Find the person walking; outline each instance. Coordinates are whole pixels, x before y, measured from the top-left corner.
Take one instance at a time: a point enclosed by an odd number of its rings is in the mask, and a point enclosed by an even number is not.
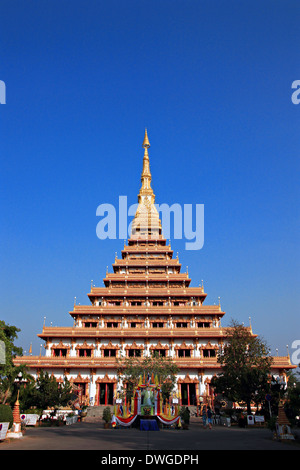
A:
[[[208,407],[207,412],[207,420],[209,429],[212,429],[212,412],[210,408],[211,407]]]
[[[205,405],[202,410],[202,418],[203,426],[206,430],[206,422],[207,418],[206,407]]]

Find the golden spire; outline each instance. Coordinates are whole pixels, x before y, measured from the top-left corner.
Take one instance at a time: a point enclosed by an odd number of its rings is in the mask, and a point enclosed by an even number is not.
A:
[[[150,164],[149,160],[148,149],[150,145],[147,133],[147,129],[145,129],[145,134],[142,146],[144,149],[143,168],[141,178],[142,185],[139,194],[139,198],[138,196],[139,203],[142,199],[141,195],[142,196],[149,196],[152,204],[155,202],[155,198],[151,186],[151,182],[152,178],[150,170]]]
[[[142,147],[145,148],[149,148],[150,146],[150,145],[147,133],[147,128],[145,128],[145,134],[143,143]]]
[[[150,145],[147,133],[147,129],[145,129],[145,133],[144,140],[142,146],[144,149],[143,168],[141,180],[142,180],[142,188],[140,189],[149,189],[153,192],[150,186],[151,179],[150,164],[149,160],[148,149]]]
[[[154,204],[155,202],[155,197],[151,185],[152,175],[151,177],[148,149],[150,145],[147,132],[146,128],[142,147],[144,148],[143,167],[141,178],[142,184],[138,196],[138,207],[132,225],[132,234],[135,234],[139,238],[148,237],[150,232],[153,236],[153,232],[156,237],[160,235],[161,225],[158,212]]]

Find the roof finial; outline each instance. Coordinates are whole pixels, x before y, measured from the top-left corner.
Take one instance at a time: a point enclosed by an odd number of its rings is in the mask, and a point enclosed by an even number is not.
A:
[[[141,177],[141,187],[138,196],[138,207],[133,221],[132,222],[131,233],[137,241],[138,238],[142,239],[151,237],[157,239],[161,232],[161,222],[159,218],[159,214],[157,209],[155,206],[155,196],[151,184],[152,177],[151,175],[148,151],[150,145],[147,132],[146,128],[142,147],[144,148],[143,167]]]
[[[145,134],[143,144],[144,151],[143,164],[143,168],[141,177],[142,185],[140,192],[140,196],[142,194],[153,195],[153,199],[152,203],[154,203],[154,198],[153,191],[151,187],[151,176],[150,165],[149,160],[148,149],[150,146],[149,139],[148,141],[147,129],[145,129]]]
[[[144,148],[149,148],[150,146],[150,145],[147,133],[147,128],[145,128],[145,133],[144,140],[142,146]]]

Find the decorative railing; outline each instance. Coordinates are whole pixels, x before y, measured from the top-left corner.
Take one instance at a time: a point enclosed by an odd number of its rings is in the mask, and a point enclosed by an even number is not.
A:
[[[193,338],[198,337],[222,337],[225,335],[226,329],[213,327],[207,328],[172,328],[166,327],[160,328],[148,327],[137,327],[133,328],[129,327],[123,328],[99,328],[75,327],[71,328],[61,327],[44,327],[42,334],[37,335],[40,337],[114,337],[132,337],[130,338],[139,337],[189,337]]]
[[[31,367],[42,368],[70,368],[74,367],[89,368],[117,368],[117,363],[115,358],[98,357],[90,358],[79,358],[70,356],[66,358],[58,358],[50,356],[23,356],[15,358],[14,362],[17,366],[26,364]],[[173,358],[173,362],[177,364],[179,368],[199,367],[200,368],[207,367],[220,368],[216,358]]]
[[[51,356],[43,356],[20,356],[15,358],[14,362],[17,366],[26,364],[30,367],[43,368],[69,368],[73,367],[90,368],[90,369],[97,368],[116,368],[117,365],[116,358],[102,357],[92,357],[94,358],[86,357],[75,357],[69,356],[65,358],[59,358]],[[220,365],[217,360],[217,357],[183,357],[185,358],[172,357],[172,358],[179,368],[220,368]],[[272,365],[273,368],[284,368],[291,364],[289,356],[283,357],[278,357],[276,356]]]
[[[95,296],[99,296],[117,295],[122,297],[130,295],[140,295],[143,291],[145,295],[148,294],[159,296],[183,296],[188,295],[195,296],[199,295],[203,296],[206,295],[203,291],[202,287],[186,287],[179,289],[166,286],[158,288],[152,287],[146,287],[138,289],[131,287],[124,288],[124,286],[120,287],[92,287],[91,291],[88,295],[91,297]]]
[[[182,306],[178,305],[148,305],[150,306],[142,305],[107,305],[106,306],[100,305],[99,306],[93,305],[75,305],[73,311],[68,312],[71,314],[82,314],[111,315],[116,314],[124,316],[125,315],[156,315],[161,313],[163,315],[189,315],[193,314],[198,315],[216,314],[217,315],[224,314],[218,305],[186,305]]]

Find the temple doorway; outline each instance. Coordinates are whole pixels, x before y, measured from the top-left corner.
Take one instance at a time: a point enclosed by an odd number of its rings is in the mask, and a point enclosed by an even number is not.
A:
[[[113,405],[113,394],[114,384],[112,383],[100,383],[99,386],[99,404],[102,405]]]
[[[195,383],[182,383],[181,386],[181,391],[182,405],[188,406],[192,406],[196,404],[196,388]]]

